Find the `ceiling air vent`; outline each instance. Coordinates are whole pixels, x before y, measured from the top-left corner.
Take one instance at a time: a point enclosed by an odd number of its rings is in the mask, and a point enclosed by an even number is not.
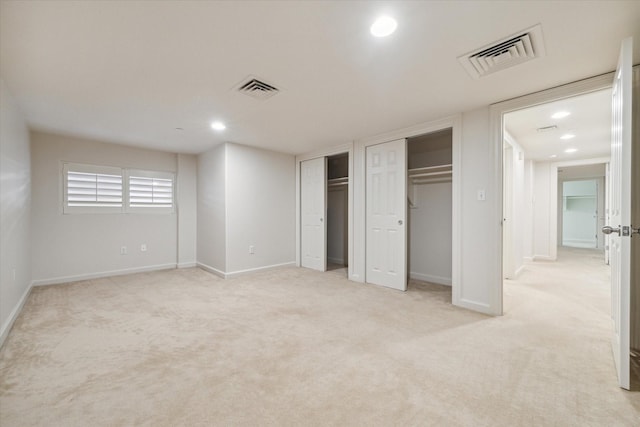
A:
[[[501,70],[541,57],[545,55],[544,45],[542,37],[542,29],[540,24],[522,31],[462,56],[458,57],[459,61],[472,78],[476,79]]]
[[[269,98],[278,93],[279,89],[274,86],[270,84],[253,77],[249,77],[249,78],[238,85],[237,90],[242,93],[257,99],[264,100]]]

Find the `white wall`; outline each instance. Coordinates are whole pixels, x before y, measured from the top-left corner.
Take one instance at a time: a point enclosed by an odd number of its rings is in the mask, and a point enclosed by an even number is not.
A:
[[[501,225],[502,209],[500,172],[502,167],[497,160],[499,156],[496,151],[503,148],[490,139],[489,106],[462,114],[461,164],[459,168],[461,191],[461,228],[459,238],[461,242],[461,282],[458,294],[454,293],[453,298],[456,305],[491,314],[501,314],[498,309],[501,305],[502,295],[497,284],[501,283],[502,279],[500,250],[502,235]],[[485,191],[486,200],[482,201],[477,199],[479,189]]]
[[[31,287],[30,235],[31,181],[30,142],[28,129],[21,113],[3,81],[0,78],[0,224],[1,234],[0,257],[0,345],[2,345],[26,298]]]
[[[443,183],[415,184],[410,187],[413,191],[413,202],[414,206],[409,208],[409,258],[410,278],[447,285],[451,285],[452,275],[452,183]]]
[[[233,274],[251,270],[295,263],[295,156],[229,143],[226,146],[226,228],[227,232],[226,245],[226,274]],[[254,254],[249,254],[249,246],[254,246]]]
[[[177,154],[177,176],[176,183],[177,199],[178,221],[178,267],[192,267],[196,265],[197,229],[197,156],[188,154]]]
[[[327,195],[327,261],[342,265],[347,265],[348,261],[347,236],[348,232],[348,186],[341,186],[334,189],[329,188]]]
[[[533,238],[534,259],[547,260],[556,260],[557,256],[557,192],[557,167],[548,162],[534,162],[533,209]]]
[[[177,256],[177,214],[62,214],[62,161],[70,162],[172,172],[176,172],[176,154],[129,147],[90,140],[37,132],[33,132],[31,136],[32,146],[32,263],[34,284],[48,284],[130,272],[175,267]],[[128,246],[128,255],[120,255],[120,246]],[[142,243],[147,244],[147,252],[139,251]]]
[[[197,159],[197,261],[200,266],[223,276],[226,269],[226,213],[225,198],[226,144],[221,144],[206,152],[199,155]]]

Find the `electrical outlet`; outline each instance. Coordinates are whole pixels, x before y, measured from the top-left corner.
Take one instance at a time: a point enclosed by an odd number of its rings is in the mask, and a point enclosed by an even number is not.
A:
[[[141,252],[146,252],[147,250],[147,245],[145,244],[141,244],[140,249]]]
[[[127,252],[127,248],[126,246],[122,246],[120,252],[121,255],[127,255],[128,251]]]
[[[255,253],[255,249],[253,245],[250,245],[249,248],[249,254],[253,254]]]

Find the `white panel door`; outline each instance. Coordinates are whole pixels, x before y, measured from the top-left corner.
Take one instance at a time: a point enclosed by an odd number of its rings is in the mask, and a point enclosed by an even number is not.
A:
[[[406,139],[394,141],[367,147],[366,154],[366,281],[372,283],[405,291],[407,284],[407,263],[406,259],[407,247],[406,229],[407,193],[407,164]]]
[[[632,99],[632,38],[623,41],[617,70],[614,80],[612,100],[612,136],[610,174],[611,187],[610,202],[610,227],[603,227],[603,232],[609,233],[611,276],[611,289],[613,332],[612,345],[620,388],[630,389],[630,261],[631,239],[630,235],[631,215],[631,189]]]
[[[326,223],[325,219],[326,195],[326,157],[301,162],[301,220],[302,224],[301,243],[301,266],[321,271],[326,271]]]

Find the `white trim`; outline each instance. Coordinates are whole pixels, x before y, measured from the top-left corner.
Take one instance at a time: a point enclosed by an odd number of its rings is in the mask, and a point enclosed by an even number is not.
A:
[[[534,255],[532,259],[534,262],[537,261],[556,261],[557,259],[557,257],[550,256],[546,255]]]
[[[526,266],[522,265],[515,271],[514,278],[515,279],[521,274],[525,267]]]
[[[502,221],[503,188],[503,167],[502,150],[504,138],[504,114],[526,108],[551,102],[558,100],[611,88],[615,72],[611,72],[590,78],[504,101],[490,105],[490,139],[493,143],[494,165],[493,190],[497,195],[493,205],[496,221]],[[488,244],[496,250],[492,252],[497,254],[492,267],[495,279],[491,291],[491,314],[503,315],[503,289],[502,270],[503,255],[502,228],[501,232]],[[557,229],[557,211],[554,211],[555,220]],[[542,259],[538,256],[534,256],[533,260]],[[555,256],[545,258],[556,260]],[[555,255],[555,247],[551,253]],[[558,165],[554,163],[556,170]]]
[[[296,265],[295,260],[290,262],[284,263],[271,265],[260,267],[253,268],[231,272],[225,274],[226,278],[233,278],[259,272],[277,269],[289,267],[295,267]]]
[[[60,284],[107,277],[131,274],[170,269],[176,269],[176,263],[168,263],[166,264],[161,264],[142,267],[138,267],[118,270],[113,270],[93,273],[69,276],[63,276],[45,279],[33,280],[33,286],[43,286]]]
[[[458,114],[435,120],[418,124],[410,127],[399,129],[376,135],[355,140],[355,144],[363,145],[365,147],[395,140],[409,138],[426,134],[453,127],[456,122],[460,120],[461,116]]]
[[[21,297],[18,303],[14,308],[10,314],[7,320],[0,331],[0,349],[3,345],[10,332],[14,324],[21,312],[34,286],[32,281],[29,285]]]
[[[181,269],[184,268],[192,268],[197,267],[197,263],[195,261],[193,262],[185,262],[179,263],[177,264],[177,268]]]
[[[433,275],[411,272],[409,274],[410,279],[418,280],[441,285],[452,286],[452,279],[447,277],[437,276]]]
[[[563,239],[562,246],[569,247],[580,248],[597,249],[597,239],[586,240],[588,239]]]
[[[226,273],[209,265],[198,262],[197,267],[209,272],[223,279],[228,279],[251,274],[254,273],[271,270],[288,267],[295,267],[297,263],[293,261],[291,262],[271,265],[260,267],[253,268],[231,272]]]
[[[553,162],[552,165],[559,167],[579,166],[586,165],[601,164],[605,164],[610,162],[610,157],[599,157],[595,158],[586,159],[578,160],[570,160],[557,162]],[[601,176],[603,175],[598,175]]]
[[[206,264],[200,262],[196,262],[196,267],[211,273],[219,277],[224,279],[226,278],[226,274],[222,271],[215,268]]]

